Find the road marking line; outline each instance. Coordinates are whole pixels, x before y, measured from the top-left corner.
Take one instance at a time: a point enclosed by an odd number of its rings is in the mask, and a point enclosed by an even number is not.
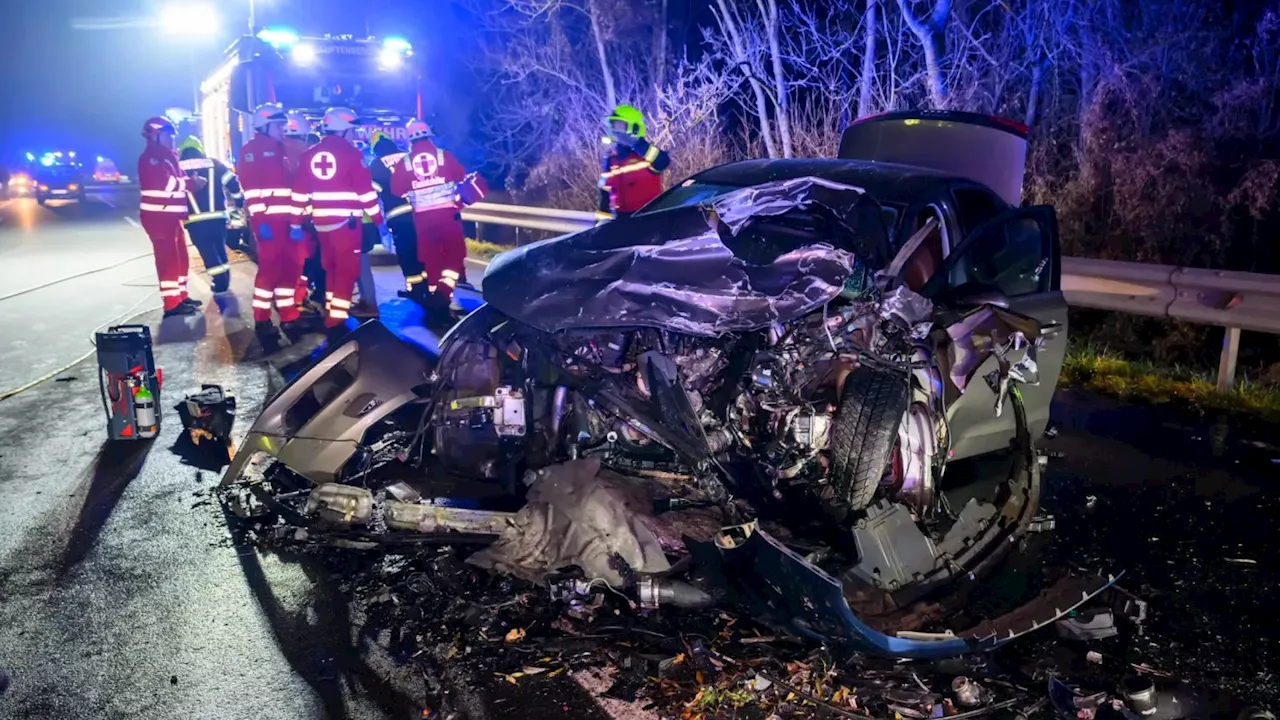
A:
[[[98,201],[112,209],[116,209],[115,204],[110,201],[107,197],[101,195],[97,195],[96,198]]]
[[[141,226],[138,220],[137,220],[132,217],[126,216],[123,220],[136,228],[140,228]]]

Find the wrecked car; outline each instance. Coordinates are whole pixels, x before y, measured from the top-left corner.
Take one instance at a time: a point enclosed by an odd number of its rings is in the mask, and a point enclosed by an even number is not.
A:
[[[537,581],[568,565],[585,570],[587,586],[639,587],[653,605],[682,595],[713,602],[716,594],[673,581],[678,556],[689,556],[724,589],[753,573],[764,580],[737,593],[811,637],[842,640],[892,656],[955,654],[1013,636],[1053,619],[1031,615],[985,624],[968,635],[913,637],[908,631],[946,610],[928,600],[958,580],[971,583],[999,562],[1034,520],[1040,499],[1040,465],[1032,444],[1044,429],[1065,340],[1056,222],[1049,207],[1012,208],[984,184],[933,170],[849,159],[740,162],[704,172],[666,193],[633,218],[519,248],[495,258],[483,281],[484,304],[444,336],[436,359],[375,322],[365,323],[289,383],[266,407],[222,480],[233,514],[273,523],[297,537],[356,547],[425,543],[477,543],[473,563]],[[949,461],[991,452],[1007,453],[1007,470],[989,497],[952,508],[941,488]],[[713,509],[716,520],[710,532],[663,531],[662,515]],[[1110,582],[1076,583],[1060,613]]]

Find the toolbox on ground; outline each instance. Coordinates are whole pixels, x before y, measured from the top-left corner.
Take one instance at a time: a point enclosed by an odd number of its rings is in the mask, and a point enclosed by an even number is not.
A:
[[[108,421],[108,437],[114,440],[133,440],[154,438],[159,432],[161,415],[160,407],[161,373],[155,366],[150,329],[145,325],[120,325],[95,334],[100,386]]]

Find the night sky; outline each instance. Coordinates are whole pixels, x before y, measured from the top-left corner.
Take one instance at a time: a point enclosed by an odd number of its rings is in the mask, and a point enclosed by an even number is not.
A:
[[[157,17],[164,2],[157,0],[25,0],[0,6],[0,66],[7,72],[0,95],[0,163],[15,164],[27,150],[36,154],[49,149],[73,149],[87,156],[101,154],[115,158],[122,167],[130,166],[142,146],[139,136],[142,121],[171,107],[191,107],[194,81],[212,69],[237,33],[247,31],[249,0],[218,0],[209,2],[221,15],[221,25],[212,37],[172,38],[144,25],[144,19]],[[257,0],[258,25],[286,25],[304,34],[402,35],[412,41],[419,56],[441,76],[428,105],[457,124],[454,97],[464,97],[467,71],[461,59],[470,28],[451,3],[433,0],[381,0],[377,3],[325,0]]]

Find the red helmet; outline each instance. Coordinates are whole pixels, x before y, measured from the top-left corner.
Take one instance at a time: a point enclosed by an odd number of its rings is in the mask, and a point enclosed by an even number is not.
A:
[[[142,135],[149,140],[154,140],[161,133],[165,132],[176,135],[177,130],[173,123],[166,117],[158,116],[149,119],[144,123]]]

